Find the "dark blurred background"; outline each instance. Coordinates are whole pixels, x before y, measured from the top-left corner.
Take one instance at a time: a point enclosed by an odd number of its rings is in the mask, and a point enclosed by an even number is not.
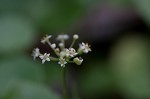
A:
[[[84,61],[81,66],[71,65],[67,64],[67,71],[68,87],[70,99],[150,99],[150,40],[149,42],[150,34],[149,30],[150,28],[150,0],[0,0],[0,99],[62,99],[61,72],[61,67],[55,62],[47,62],[43,65],[41,64],[41,60],[33,61],[31,54],[33,48],[38,47],[41,49],[42,53],[47,52],[51,52],[47,45],[42,45],[39,40],[46,34],[53,35],[54,38],[61,33],[65,33],[71,36],[76,33],[80,36],[79,41],[74,45],[78,48],[78,42],[87,42],[91,45],[92,51],[88,54],[83,56]],[[66,44],[70,44],[69,40]],[[53,38],[53,42],[55,42]]]

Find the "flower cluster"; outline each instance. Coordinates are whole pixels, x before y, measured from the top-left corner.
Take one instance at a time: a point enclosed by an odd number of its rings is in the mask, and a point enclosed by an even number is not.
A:
[[[81,57],[77,57],[83,53],[87,53],[91,51],[90,45],[87,43],[81,42],[83,43],[79,44],[79,47],[77,51],[73,48],[74,45],[76,40],[80,37],[76,34],[73,35],[73,40],[69,48],[66,48],[65,45],[65,41],[70,38],[69,37],[67,34],[60,34],[62,35],[58,35],[56,39],[57,40],[61,42],[57,45],[60,47],[57,47],[55,43],[51,43],[50,41],[50,37],[51,39],[52,35],[47,35],[44,37],[43,38],[41,41],[41,43],[45,44],[46,43],[47,43],[57,56],[57,58],[55,57],[50,56],[50,53],[46,53],[42,54],[41,55],[40,50],[39,48],[35,48],[33,51],[32,57],[33,55],[34,60],[38,57],[42,60],[42,64],[43,64],[47,61],[51,61],[51,60],[59,62],[57,63],[60,64],[61,67],[66,67],[64,66],[68,63],[74,63],[78,65],[82,65],[80,64],[84,61],[83,60]]]

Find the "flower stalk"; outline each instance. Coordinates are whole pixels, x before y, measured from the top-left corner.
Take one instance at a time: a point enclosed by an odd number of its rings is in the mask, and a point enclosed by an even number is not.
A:
[[[58,45],[59,47],[58,48],[54,42],[53,45],[50,41],[50,37],[51,39],[52,35],[46,35],[41,41],[41,43],[45,44],[46,43],[47,43],[57,56],[58,57],[54,57],[49,53],[43,53],[45,54],[40,53],[40,49],[39,48],[35,48],[32,55],[34,60],[39,57],[42,61],[42,64],[46,63],[44,62],[54,61],[58,62],[58,63],[62,68],[62,78],[63,94],[63,99],[68,99],[67,85],[66,74],[66,64],[71,63],[73,63],[77,65],[81,65],[83,61],[84,60],[80,57],[77,57],[84,53],[86,54],[91,51],[90,45],[87,44],[89,43],[83,43],[83,41],[80,45],[79,43],[79,49],[78,47],[77,52],[75,48],[73,48],[73,47],[75,43],[75,41],[80,37],[77,34],[73,35],[73,40],[69,48],[66,48],[65,44],[65,40],[69,39],[69,36],[66,34],[62,34],[57,36],[56,40],[60,41],[59,45]]]
[[[63,99],[68,99],[68,93],[67,95],[68,91],[67,93],[67,87],[66,74],[66,70],[65,65],[63,69],[62,67],[62,78],[63,90]]]

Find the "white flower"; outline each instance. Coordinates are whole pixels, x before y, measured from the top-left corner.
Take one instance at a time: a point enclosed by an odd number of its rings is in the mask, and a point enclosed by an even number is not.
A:
[[[51,44],[51,48],[54,49],[56,48],[56,44],[54,43],[55,44]]]
[[[44,43],[49,42],[49,39],[53,36],[51,35],[47,35],[44,37],[43,38],[41,41],[41,43],[46,44]]]
[[[79,37],[76,33],[74,36],[73,34],[73,39],[78,39]]]
[[[80,56],[79,58],[77,57],[72,60],[78,65],[82,65],[80,64],[84,61],[83,60]]]
[[[42,59],[42,64],[44,64],[46,60],[47,61],[51,61],[50,60],[49,56],[51,55],[46,53],[43,55],[38,56]]]
[[[85,53],[89,53],[87,52],[91,51],[90,44],[89,46],[87,42],[86,44],[82,42],[83,43],[79,45],[81,50]]]
[[[33,50],[33,54],[32,55],[34,59],[35,60],[40,54],[39,48],[36,48]]]
[[[65,67],[65,64],[67,64],[66,60],[64,58],[60,57],[58,64],[62,65],[61,66],[61,67]]]
[[[70,49],[66,49],[66,56],[68,57],[70,57],[68,56],[73,57],[79,53],[76,53],[76,50],[73,48],[68,48]]]
[[[59,40],[65,40],[69,39],[69,36],[66,34],[61,34],[63,35],[58,35],[56,39]]]

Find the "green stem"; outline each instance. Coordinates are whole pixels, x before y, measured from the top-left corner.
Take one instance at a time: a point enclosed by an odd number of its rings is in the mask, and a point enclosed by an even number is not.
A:
[[[58,57],[59,55],[60,54],[56,52],[54,48],[51,47],[51,43],[52,42],[48,41],[47,42],[50,47]]]
[[[59,58],[57,58],[50,56],[50,59],[54,61],[59,61]]]
[[[73,39],[73,40],[69,48],[72,48],[76,40],[77,39]]]
[[[63,99],[68,99],[67,93],[67,89],[66,76],[66,67],[62,67],[62,76],[63,88]]]

